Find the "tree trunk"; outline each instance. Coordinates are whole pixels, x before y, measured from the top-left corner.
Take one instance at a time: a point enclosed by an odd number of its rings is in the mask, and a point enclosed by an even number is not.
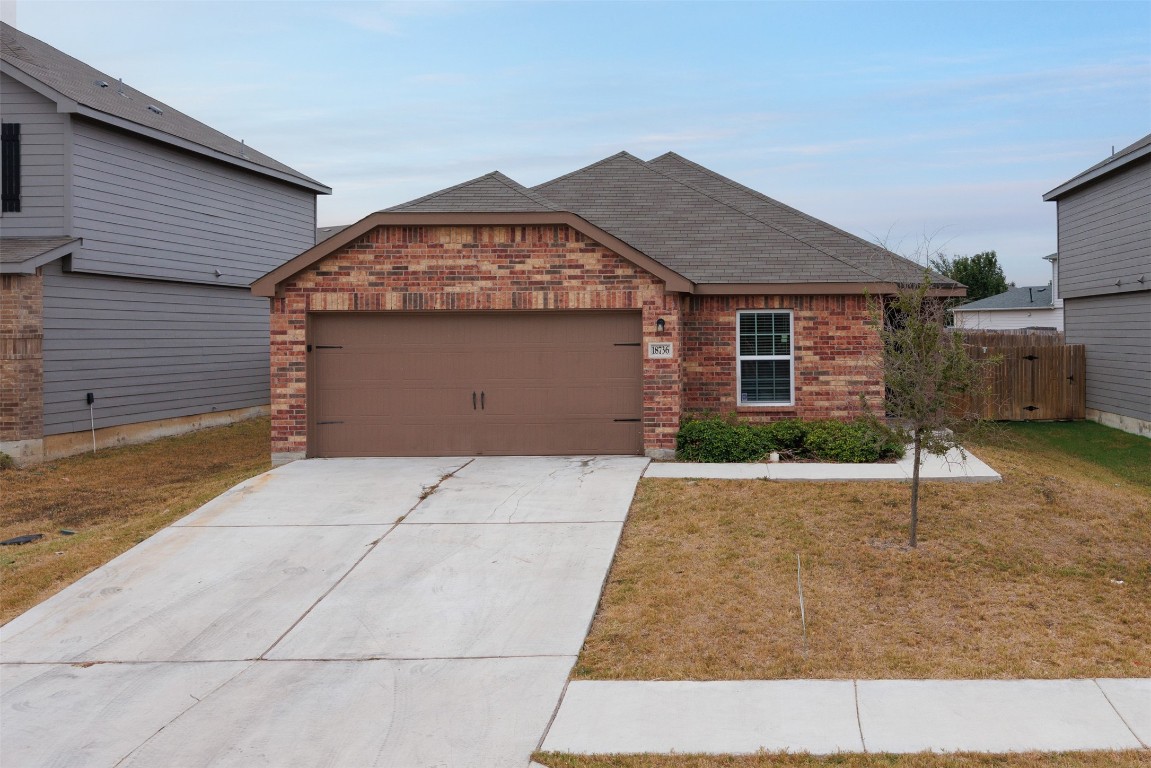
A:
[[[917,536],[918,504],[920,477],[920,465],[922,449],[922,437],[919,430],[914,430],[913,446],[914,464],[911,485],[911,514],[909,547],[917,548]]]

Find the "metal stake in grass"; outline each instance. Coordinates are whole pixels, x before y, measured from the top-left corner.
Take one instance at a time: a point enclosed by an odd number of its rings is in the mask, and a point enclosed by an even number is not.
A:
[[[797,552],[797,585],[803,635],[803,655],[805,659],[808,654],[808,647],[804,601],[802,584],[801,565],[800,555]]]

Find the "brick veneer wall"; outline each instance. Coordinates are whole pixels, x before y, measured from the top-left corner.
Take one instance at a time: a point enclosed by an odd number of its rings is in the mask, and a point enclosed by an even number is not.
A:
[[[272,453],[291,454],[306,451],[306,314],[310,311],[421,311],[641,309],[645,341],[679,341],[679,298],[665,293],[661,281],[571,228],[559,225],[520,227],[380,227],[285,282],[272,302],[271,335]],[[673,449],[681,413],[681,367],[678,359],[647,359],[643,363],[644,449]],[[667,325],[664,334],[656,335],[656,319],[663,318]]]
[[[865,395],[873,404],[882,400],[881,345],[876,329],[871,325],[864,295],[823,295],[815,296],[698,296],[687,299],[683,318],[684,412],[734,412],[753,421],[768,421],[783,418],[849,418],[860,412],[859,394]],[[793,311],[795,406],[740,406],[737,401],[736,312],[745,309],[789,309]]]
[[[0,275],[0,441],[36,440],[43,437],[43,361],[42,357],[43,319],[42,279],[39,274],[29,275]]]

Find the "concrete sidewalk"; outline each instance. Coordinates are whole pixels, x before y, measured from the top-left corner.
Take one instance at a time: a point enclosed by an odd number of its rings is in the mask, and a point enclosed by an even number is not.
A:
[[[911,479],[914,463],[909,451],[905,457],[894,463],[847,464],[843,463],[812,463],[794,462],[733,464],[715,463],[652,463],[645,473],[644,477],[661,478],[801,480],[814,481],[866,481],[889,480],[906,481]],[[944,456],[925,455],[920,470],[921,479],[936,481],[997,482],[1003,480],[1000,474],[968,451],[964,457],[957,449]]]
[[[671,753],[749,754],[762,750],[830,754],[838,752],[910,753],[930,750],[988,752],[1147,749],[1151,744],[1151,679],[1082,679],[1078,680],[801,680],[710,682],[577,681],[569,683],[558,712],[543,743],[542,750],[586,754],[627,753]]]

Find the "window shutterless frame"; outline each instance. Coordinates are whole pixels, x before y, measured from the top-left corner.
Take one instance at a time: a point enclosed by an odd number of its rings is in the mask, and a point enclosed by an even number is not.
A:
[[[3,123],[0,132],[2,140],[0,144],[0,176],[2,176],[2,204],[0,204],[0,212],[21,212],[21,166],[20,123]]]
[[[795,404],[794,387],[795,378],[794,357],[794,319],[792,310],[741,310],[736,313],[735,331],[736,337],[737,407],[791,407]],[[754,387],[748,382],[753,398],[745,399],[744,372],[744,362],[775,361],[776,365],[770,367],[778,370],[784,362],[787,369],[787,382],[785,388],[780,387],[778,379],[769,387],[775,390],[773,396],[766,397],[754,393],[762,390],[762,385],[757,381]],[[786,318],[786,342],[781,338],[782,318]]]

